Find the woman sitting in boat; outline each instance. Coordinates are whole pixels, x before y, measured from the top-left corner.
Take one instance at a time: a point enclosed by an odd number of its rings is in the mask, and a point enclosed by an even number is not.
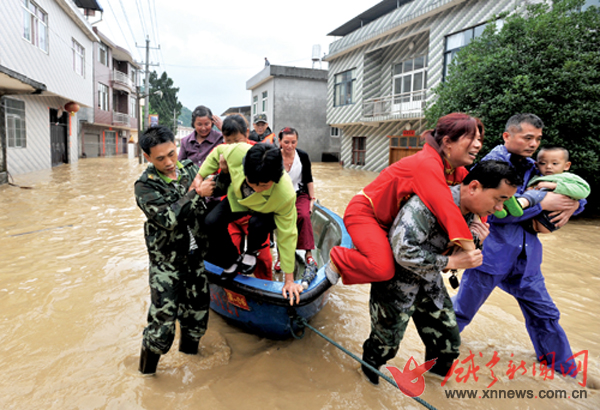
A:
[[[460,184],[468,172],[464,167],[472,164],[481,148],[484,135],[484,127],[480,120],[463,113],[452,113],[439,119],[435,129],[427,132],[423,149],[416,154],[406,157],[384,169],[379,176],[351,200],[345,211],[344,223],[356,249],[334,247],[330,253],[331,262],[327,266],[325,272],[331,283],[335,284],[341,275],[343,284],[356,284],[377,282],[389,280],[394,276],[394,258],[388,240],[388,232],[400,208],[413,194],[417,195],[433,213],[440,224],[449,236],[450,240],[466,250],[474,250],[473,237],[459,210],[454,203],[449,186]]]
[[[284,168],[290,177],[296,192],[296,200],[297,220],[298,238],[296,249],[305,250],[305,257],[306,265],[314,265],[316,268],[316,263],[312,255],[312,251],[315,247],[313,231],[311,220],[311,214],[313,209],[315,198],[310,158],[306,152],[297,148],[298,138],[298,133],[294,128],[286,127],[279,132],[279,144],[281,148]],[[280,262],[278,259],[275,266],[275,271],[280,271]]]
[[[230,265],[221,273],[226,277],[234,277],[237,273],[251,274],[255,268],[258,251],[263,246],[270,232],[276,229],[282,270],[285,274],[285,281],[282,291],[283,296],[290,299],[290,304],[294,304],[294,295],[298,303],[303,289],[301,285],[294,282],[295,248],[297,237],[295,200],[296,196],[290,177],[284,172],[281,152],[278,148],[260,143],[252,146],[244,142],[218,146],[211,152],[199,171],[201,180],[219,169],[219,159],[222,154],[227,164],[228,171],[231,177],[231,184],[228,189],[227,201],[223,201],[207,215],[205,223],[212,237],[210,238]],[[246,253],[239,255],[227,229],[229,223],[248,214],[252,215],[249,221]]]

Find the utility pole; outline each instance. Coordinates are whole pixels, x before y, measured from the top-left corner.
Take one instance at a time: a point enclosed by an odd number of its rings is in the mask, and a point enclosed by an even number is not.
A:
[[[173,113],[173,119],[174,123],[173,127],[174,129],[174,133],[177,133],[178,125],[176,117],[176,108],[174,108]]]
[[[154,63],[150,63],[149,58],[150,44],[150,40],[147,34],[145,49],[146,49],[145,68],[145,84],[144,95],[140,95],[138,91],[138,116],[139,114],[139,99],[144,98],[146,99],[144,107],[144,114],[141,125],[143,127],[139,129],[140,123],[138,120],[138,142],[141,135],[142,130],[146,129],[148,125],[149,107],[149,99],[147,98],[150,94],[149,85],[149,66],[157,66],[160,64]],[[138,153],[139,163],[142,164],[142,156],[141,149],[138,145]],[[139,47],[136,42],[136,47],[141,48],[145,48],[140,45]],[[152,49],[160,49],[160,44],[158,47]]]

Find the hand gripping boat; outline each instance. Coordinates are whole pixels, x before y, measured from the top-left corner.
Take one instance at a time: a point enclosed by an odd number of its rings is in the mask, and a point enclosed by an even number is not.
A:
[[[300,294],[300,303],[290,307],[289,299],[285,299],[282,294],[283,283],[255,278],[238,274],[234,280],[225,281],[221,277],[222,268],[207,262],[205,263],[211,296],[210,308],[228,321],[249,332],[273,339],[285,339],[302,330],[297,320],[291,319],[300,317],[308,321],[320,311],[328,300],[331,285],[325,276],[324,268],[329,261],[329,254],[332,247],[337,246],[352,247],[352,243],[341,218],[325,207],[315,204],[311,218],[315,239],[315,248],[313,255],[319,267],[317,274],[307,289]],[[297,257],[295,276],[297,284],[305,268],[303,258]]]

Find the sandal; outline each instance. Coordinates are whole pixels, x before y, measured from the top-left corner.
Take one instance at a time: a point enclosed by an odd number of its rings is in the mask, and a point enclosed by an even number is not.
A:
[[[274,269],[277,272],[281,272],[280,260],[279,259],[275,262]]]
[[[317,267],[317,263],[316,262],[312,256],[308,256],[306,259],[306,265],[315,265],[313,266]]]

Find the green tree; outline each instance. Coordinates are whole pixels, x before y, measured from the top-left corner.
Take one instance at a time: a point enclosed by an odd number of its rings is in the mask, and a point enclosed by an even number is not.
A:
[[[430,125],[435,123],[439,117],[454,111],[467,112],[480,118],[484,123],[486,130],[483,155],[502,142],[501,136],[507,119],[515,113],[533,112],[546,124],[542,145],[559,145],[571,150],[572,170],[592,185],[592,194],[588,200],[588,210],[599,211],[600,204],[600,9],[592,6],[581,12],[584,0],[556,0],[551,8],[545,4],[531,5],[521,12],[505,17],[505,23],[499,33],[492,24],[484,33],[459,52],[451,65],[448,78],[433,90],[439,98],[426,111],[426,117]]]
[[[152,92],[149,97],[150,106],[149,111],[153,114],[158,114],[159,118],[159,124],[169,127],[175,133],[178,124],[173,120],[180,116],[182,106],[177,97],[179,87],[173,87],[174,82],[164,71],[159,78],[155,70],[149,76],[150,89]],[[156,91],[162,91],[162,96],[154,93]]]
[[[184,106],[183,105],[181,112],[181,113],[178,118],[179,121],[186,127],[190,127],[191,125],[192,111],[186,107]]]

